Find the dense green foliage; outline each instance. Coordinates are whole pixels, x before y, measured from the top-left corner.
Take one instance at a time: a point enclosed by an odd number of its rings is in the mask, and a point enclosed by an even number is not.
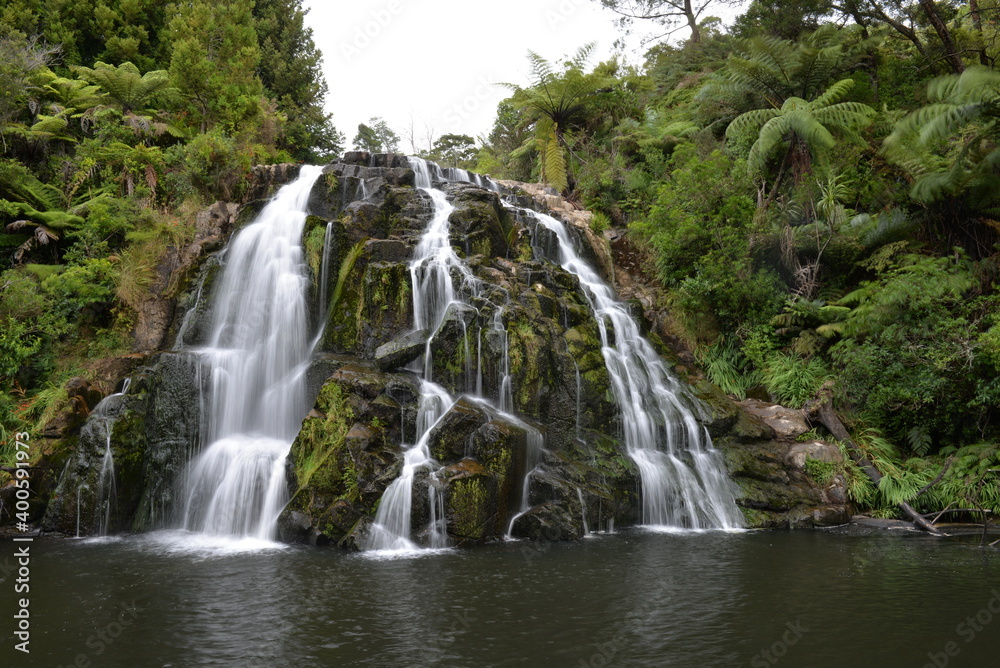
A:
[[[755,0],[727,35],[714,20],[676,23],[692,29],[687,43],[653,45],[643,68],[626,68],[615,62],[587,65],[585,49],[560,67],[529,54],[536,81],[500,105],[496,125],[480,155],[480,168],[506,178],[541,178],[629,232],[633,242],[650,253],[670,299],[672,333],[688,343],[710,378],[736,397],[766,394],[785,405],[802,406],[832,382],[836,408],[886,477],[877,490],[853,463],[842,467],[856,499],[884,513],[904,499],[928,511],[952,507],[1000,509],[995,472],[1000,426],[1000,298],[998,294],[998,103],[996,2],[940,4],[856,3],[839,7],[823,2],[777,3]],[[917,499],[917,492],[940,472],[949,454],[956,456],[943,480]],[[617,9],[671,8],[671,2],[607,3]]]
[[[170,4],[148,0],[83,0],[45,3],[34,0],[10,0],[0,11],[0,248],[5,263],[0,278],[0,378],[4,390],[0,408],[0,434],[27,427],[39,428],[67,398],[62,386],[70,375],[87,375],[91,360],[129,351],[137,315],[156,276],[155,268],[169,248],[183,244],[193,233],[193,212],[213,199],[240,200],[252,166],[263,163],[314,159],[340,151],[343,140],[322,108],[327,88],[320,71],[320,55],[305,24],[301,0],[221,0]]]

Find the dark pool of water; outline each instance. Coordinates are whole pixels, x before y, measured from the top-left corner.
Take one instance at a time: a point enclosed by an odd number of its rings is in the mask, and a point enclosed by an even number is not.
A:
[[[874,532],[869,535],[835,531],[664,534],[636,531],[593,537],[576,544],[514,543],[389,560],[308,547],[242,551],[193,546],[169,533],[111,541],[37,540],[32,544],[30,656],[13,651],[13,577],[2,582],[1,666],[74,666],[126,667],[255,666],[527,666],[836,667],[1000,666],[1000,553],[966,543]],[[13,542],[0,543],[0,565],[15,551]]]

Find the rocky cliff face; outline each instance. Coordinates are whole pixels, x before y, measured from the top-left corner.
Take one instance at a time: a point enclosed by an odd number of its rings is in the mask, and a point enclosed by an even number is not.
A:
[[[498,194],[469,183],[441,184],[451,205],[451,242],[481,286],[469,306],[453,305],[437,332],[414,331],[409,261],[434,208],[425,194],[414,186],[414,173],[403,156],[351,153],[325,169],[311,194],[304,244],[312,278],[312,316],[322,336],[310,374],[315,403],[291,449],[286,469],[292,498],[279,523],[282,539],[356,547],[363,541],[383,493],[402,468],[402,443],[413,443],[420,392],[418,375],[407,368],[432,341],[435,381],[460,398],[429,435],[429,450],[443,469],[436,475],[419,474],[414,482],[412,521],[416,539],[429,518],[430,490],[440,492],[448,535],[457,544],[472,544],[502,537],[510,527],[516,536],[570,540],[584,533],[638,522],[638,476],[619,439],[619,413],[612,396],[597,327],[577,279],[546,258],[547,237],[504,207]],[[173,505],[172,482],[199,441],[200,418],[197,401],[203,380],[182,353],[158,353],[137,372],[129,392],[105,410],[110,428],[84,427],[46,515],[46,527],[71,533],[79,511],[92,531],[103,502],[83,496],[78,512],[76,490],[93,489],[108,442],[121,463],[114,530],[144,530],[160,524]],[[834,458],[829,446],[799,444],[789,434],[778,436],[767,420],[738,406],[694,374],[697,410],[726,458],[742,497],[739,501],[751,526],[795,526],[838,523],[847,519],[842,480],[819,485],[805,471],[805,458]],[[238,211],[220,204],[204,214],[205,235],[177,256],[176,305],[166,333],[145,334],[143,340],[196,343],[201,335],[219,261],[209,251],[261,207],[254,202]],[[523,207],[548,207],[571,224],[588,259],[611,281],[618,275],[613,244],[588,228],[586,215],[543,190],[509,185]],[[657,337],[655,290],[624,269],[622,287],[636,297],[636,317],[653,315],[650,336],[681,374],[691,371],[684,354],[672,350]],[[532,433],[545,436],[541,461],[526,490],[530,510],[510,524],[521,504]],[[498,400],[505,369],[509,373],[513,416],[467,394]],[[295,175],[292,167],[260,175],[261,194]],[[161,322],[163,306],[150,309],[150,321]]]

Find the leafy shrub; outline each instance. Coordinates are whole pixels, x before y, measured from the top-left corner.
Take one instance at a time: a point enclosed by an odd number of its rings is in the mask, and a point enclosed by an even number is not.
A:
[[[763,384],[779,403],[794,408],[800,408],[810,399],[814,397],[821,386],[831,375],[820,358],[804,359],[793,354],[776,353],[768,358],[767,364],[763,371]]]
[[[741,400],[745,399],[747,390],[760,384],[761,376],[759,371],[752,369],[751,363],[743,354],[734,340],[727,337],[720,337],[716,343],[699,349],[699,362],[703,365],[710,380],[728,394],[734,395]]]
[[[838,472],[839,466],[834,462],[829,462],[807,457],[804,464],[805,472],[818,483],[822,485],[828,485],[833,479]]]

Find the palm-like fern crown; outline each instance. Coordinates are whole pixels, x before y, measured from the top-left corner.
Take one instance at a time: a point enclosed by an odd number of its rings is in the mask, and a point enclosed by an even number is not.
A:
[[[856,63],[872,45],[871,39],[849,46],[845,42],[846,32],[831,24],[821,27],[799,41],[786,40],[774,37],[756,37],[738,41],[738,49],[728,56],[725,67],[712,85],[706,86],[700,97],[718,97],[736,100],[748,92],[761,96],[762,101],[778,109],[788,97],[796,97],[808,100],[820,94],[830,83]]]
[[[884,150],[888,157],[902,166],[916,178],[911,195],[921,201],[929,201],[964,192],[994,200],[1000,180],[1000,133],[997,128],[1000,117],[1000,73],[985,67],[970,67],[961,74],[943,76],[931,81],[928,87],[929,104],[903,118],[885,141]]]
[[[542,179],[561,192],[568,184],[567,166],[563,146],[567,131],[583,119],[591,96],[608,84],[611,78],[594,73],[586,74],[584,70],[595,45],[591,42],[580,48],[572,58],[565,62],[565,67],[559,72],[554,64],[533,51],[528,52],[533,82],[527,89],[513,84],[500,84],[514,90],[513,105],[523,112],[521,127],[534,125],[534,137],[529,138],[515,153],[522,153],[530,148],[537,150],[540,161]]]
[[[169,76],[167,70],[156,70],[141,74],[136,66],[128,61],[117,67],[98,61],[93,69],[80,66],[72,68],[82,79],[101,88],[113,102],[126,114],[142,109],[154,96],[168,94],[175,91],[170,85]]]
[[[811,101],[798,97],[787,97],[779,108],[768,108],[752,110],[739,116],[728,126],[726,133],[729,138],[744,137],[755,138],[748,156],[748,167],[755,171],[763,170],[768,159],[790,138],[802,142],[814,156],[819,156],[836,145],[835,133],[845,140],[861,144],[863,140],[859,131],[870,123],[875,111],[867,105],[861,103],[841,100],[848,95],[855,82],[850,79],[844,79],[835,83]]]

